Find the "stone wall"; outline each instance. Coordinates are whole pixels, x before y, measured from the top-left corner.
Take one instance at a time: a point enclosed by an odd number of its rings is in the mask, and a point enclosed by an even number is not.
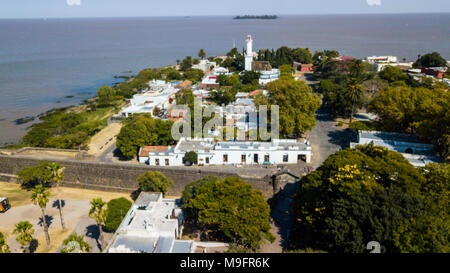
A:
[[[109,191],[115,191],[132,192],[138,188],[137,177],[149,170],[159,171],[174,181],[174,183],[169,190],[168,195],[181,195],[186,185],[191,182],[209,175],[214,175],[222,177],[233,176],[239,176],[232,170],[220,172],[204,169],[197,169],[186,167],[152,167],[145,165],[106,163],[100,163],[89,161],[67,160],[56,160],[65,167],[65,176],[64,185],[67,186]],[[8,156],[0,155],[0,175],[0,180],[3,178],[14,183],[14,178],[7,175],[14,175],[24,167],[34,166],[43,160],[21,156]],[[273,193],[273,189],[270,178],[241,177],[256,189],[261,190],[267,198],[271,197]]]

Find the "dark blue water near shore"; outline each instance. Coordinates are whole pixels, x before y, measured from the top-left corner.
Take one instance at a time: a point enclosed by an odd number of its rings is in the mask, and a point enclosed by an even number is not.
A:
[[[283,45],[294,47],[308,47],[312,49],[337,49],[343,54],[363,58],[368,55],[396,55],[401,59],[414,60],[418,54],[437,51],[450,60],[450,14],[429,14],[393,15],[326,15],[282,16],[276,20],[232,20],[232,16],[216,17],[184,17],[92,19],[0,20],[0,143],[14,141],[24,134],[28,124],[18,126],[12,121],[25,116],[38,114],[52,108],[76,104],[93,95],[99,86],[118,82],[113,75],[121,75],[130,70],[134,73],[146,67],[157,67],[173,63],[187,55],[195,56],[200,48],[204,48],[208,55],[222,55],[232,47],[234,39],[239,49],[243,47],[246,34],[254,35],[254,48],[277,48]]]

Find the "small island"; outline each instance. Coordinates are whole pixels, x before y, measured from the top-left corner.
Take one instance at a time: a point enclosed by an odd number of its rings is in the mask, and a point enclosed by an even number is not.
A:
[[[276,15],[246,15],[242,16],[237,16],[233,18],[234,20],[247,19],[258,19],[271,20],[280,18]]]

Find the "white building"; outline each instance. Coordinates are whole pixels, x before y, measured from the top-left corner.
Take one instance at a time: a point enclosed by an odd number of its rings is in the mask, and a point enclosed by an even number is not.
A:
[[[280,73],[279,69],[273,69],[269,71],[260,71],[261,75],[259,80],[259,84],[261,85],[265,85],[268,83],[276,80],[279,79],[280,75]]]
[[[182,236],[183,222],[184,220],[182,211],[174,199],[163,199],[162,193],[152,193],[142,192],[139,197],[127,213],[118,229],[106,249],[107,253],[189,253],[194,252],[195,244],[192,240],[176,240]]]
[[[379,72],[383,70],[386,66],[392,66],[397,67],[399,66],[407,68],[412,68],[413,62],[400,63],[397,57],[395,56],[372,56],[370,57],[366,57],[366,62],[373,64],[377,72]]]
[[[398,62],[398,58],[395,56],[373,56],[369,57],[366,57],[367,62],[372,63],[396,63]]]
[[[120,115],[123,117],[128,117],[132,114],[143,113],[149,113],[153,115],[153,110],[157,107],[162,110],[167,109],[171,106],[170,100],[169,98],[175,94],[178,90],[170,85],[169,87],[164,89],[160,91],[152,92],[154,91],[148,91],[144,93],[140,94],[135,94],[128,105],[123,109],[121,111]],[[174,102],[171,103],[174,104]]]
[[[198,64],[195,64],[191,67],[194,69],[199,69],[206,73],[207,73],[212,69],[210,68],[215,68],[217,66],[216,62],[213,62],[206,59],[202,60],[200,60]]]
[[[415,135],[375,131],[358,131],[358,143],[350,143],[350,148],[356,148],[357,145],[362,145],[373,144],[377,146],[381,146],[393,151],[396,151],[402,154],[409,162],[415,166],[424,166],[429,163],[441,161],[435,156],[434,147],[432,144],[421,143]]]
[[[139,162],[148,164],[152,166],[183,166],[183,158],[186,153],[190,151],[195,151],[198,155],[198,164],[203,165],[251,165],[274,164],[295,164],[302,160],[306,161],[307,163],[311,162],[312,151],[311,146],[307,141],[300,143],[295,140],[286,140],[274,139],[270,142],[254,142],[250,141],[242,142],[217,142],[211,138],[196,139],[186,138],[182,138],[173,149],[169,147],[165,151],[153,152],[146,152],[145,147],[140,149],[139,154]]]
[[[231,73],[230,73],[228,68],[220,67],[215,67],[213,70],[213,75],[217,76],[220,75],[228,75],[226,76],[233,74]]]

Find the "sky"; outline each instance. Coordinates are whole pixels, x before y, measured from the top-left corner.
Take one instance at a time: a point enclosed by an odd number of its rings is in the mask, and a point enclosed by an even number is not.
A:
[[[296,14],[338,14],[393,13],[417,13],[450,12],[450,0],[0,0],[0,18],[67,18],[90,17],[125,17],[160,16],[203,16],[212,15],[275,14],[279,15]]]

